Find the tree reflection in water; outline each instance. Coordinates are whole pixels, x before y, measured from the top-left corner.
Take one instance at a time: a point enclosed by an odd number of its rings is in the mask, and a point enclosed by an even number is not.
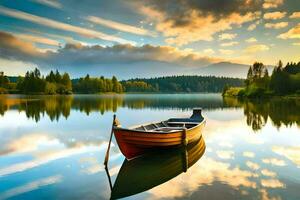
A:
[[[27,117],[33,119],[37,122],[46,114],[53,121],[58,121],[61,117],[68,118],[71,110],[77,110],[88,115],[92,112],[99,112],[102,114],[109,111],[116,112],[118,108],[123,107],[131,109],[141,109],[145,108],[158,109],[179,109],[183,110],[195,107],[202,107],[208,109],[214,109],[224,107],[222,99],[219,95],[213,95],[209,98],[200,98],[196,95],[171,95],[152,94],[148,95],[85,95],[63,96],[0,96],[0,114],[4,115],[7,110],[17,110],[20,112],[25,112]]]
[[[215,94],[210,95],[192,94],[165,95],[161,94],[146,94],[144,95],[84,95],[62,96],[24,96],[0,95],[0,115],[4,115],[9,110],[17,110],[20,112],[25,112],[28,118],[33,119],[37,122],[46,114],[52,121],[57,121],[62,117],[67,119],[70,115],[71,110],[77,110],[88,115],[92,112],[99,112],[102,114],[109,111],[116,112],[119,108],[123,107],[131,109],[142,109],[146,108],[153,109],[170,109],[187,110],[196,107],[201,107],[206,110],[211,110],[227,108],[243,108],[247,125],[251,126],[254,131],[258,131],[264,127],[268,120],[271,120],[278,129],[283,125],[288,126],[295,124],[300,125],[300,99],[284,99],[280,98],[253,100],[241,100],[234,98],[223,98],[219,95]]]
[[[274,125],[279,129],[282,125],[289,126],[296,124],[300,127],[300,99],[285,99],[279,98],[267,99],[245,100],[234,98],[223,98],[224,102],[227,106],[232,107],[242,107],[244,110],[244,114],[246,117],[247,126],[251,126],[254,131],[257,131],[263,128],[267,122],[268,119],[270,119]]]

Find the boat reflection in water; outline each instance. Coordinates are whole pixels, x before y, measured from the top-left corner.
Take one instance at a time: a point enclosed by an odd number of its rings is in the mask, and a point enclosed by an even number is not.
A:
[[[150,189],[166,182],[172,179],[177,176],[183,172],[185,172],[201,158],[205,151],[206,145],[202,136],[199,140],[186,146],[182,146],[178,148],[174,148],[167,151],[157,151],[132,160],[125,159],[115,181],[114,185],[112,186],[108,170],[106,169],[112,191],[111,192],[111,199],[117,199],[126,197],[130,196],[146,191]]]

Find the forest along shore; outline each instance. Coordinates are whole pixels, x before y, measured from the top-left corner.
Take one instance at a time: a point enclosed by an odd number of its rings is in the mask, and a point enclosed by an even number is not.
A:
[[[256,62],[250,67],[248,71],[247,78],[244,83],[244,87],[233,87],[228,85],[224,87],[222,95],[225,97],[253,98],[272,97],[278,96],[279,97],[296,98],[300,98],[300,62],[296,63],[289,63],[284,67],[280,60],[270,76],[266,67],[263,63]]]
[[[114,75],[112,78],[98,77],[92,77],[88,74],[84,77],[76,79],[71,79],[69,74],[51,71],[47,76],[42,76],[40,70],[36,69],[33,71],[28,71],[25,76],[13,77],[6,76],[2,71],[0,74],[0,94],[43,94],[48,95],[63,94],[88,94],[111,93],[201,93],[199,92],[208,93],[220,93],[226,85],[232,87],[242,87],[245,80],[237,78],[218,77],[212,76],[174,76],[143,79],[134,79],[119,81]]]

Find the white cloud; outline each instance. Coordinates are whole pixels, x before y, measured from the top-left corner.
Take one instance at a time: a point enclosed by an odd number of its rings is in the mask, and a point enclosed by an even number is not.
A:
[[[60,22],[50,19],[34,15],[20,11],[12,9],[7,8],[2,6],[0,6],[0,14],[11,17],[28,21],[44,26],[50,27],[56,29],[72,32],[79,34],[83,36],[105,40],[114,42],[123,43],[130,43],[135,44],[135,42],[126,40],[115,36],[106,34],[101,32],[86,28],[84,28],[68,24]]]
[[[280,22],[278,23],[266,23],[265,26],[266,28],[275,29],[279,29],[284,28],[288,26],[288,22]]]
[[[195,67],[204,66],[213,63],[224,61],[224,59],[216,58],[205,56],[200,52],[195,52],[191,49],[181,50],[177,48],[168,46],[155,46],[149,45],[139,46],[135,46],[128,44],[122,44],[110,46],[101,46],[99,45],[87,46],[79,44],[67,44],[56,51],[43,53],[34,47],[31,43],[23,41],[13,35],[4,32],[0,32],[0,41],[1,57],[16,60],[29,61],[38,64],[41,68],[46,68],[53,65],[63,67],[67,65],[72,66],[103,65],[108,63],[112,64],[128,62],[130,63],[156,61],[161,62],[174,63],[183,66]]]
[[[289,18],[293,19],[300,18],[300,12],[296,12],[292,13],[292,14]]]
[[[257,24],[258,26],[261,22],[262,21],[258,20],[250,25],[249,26],[247,29],[248,31],[252,31],[256,29],[257,28]]]
[[[244,157],[253,158],[255,157],[255,154],[253,152],[245,151],[247,152],[243,152],[243,155]]]
[[[232,42],[222,43],[221,46],[224,47],[233,46],[239,44],[239,42],[234,41]]]
[[[284,160],[282,160],[275,158],[264,158],[266,159],[262,159],[263,164],[264,163],[273,165],[278,166],[286,166],[286,164]]]
[[[292,161],[294,163],[300,168],[300,153],[299,155],[300,150],[300,146],[286,147],[276,146],[272,148],[272,151],[282,156],[284,156],[288,159]]]
[[[219,40],[231,40],[235,38],[236,38],[237,34],[224,33],[219,35]]]
[[[192,42],[199,41],[210,41],[214,40],[213,35],[220,32],[232,29],[235,26],[239,26],[247,22],[257,19],[261,12],[249,12],[243,15],[239,13],[235,12],[221,18],[219,18],[212,14],[204,14],[199,10],[194,10],[190,12],[186,12],[186,19],[194,19],[191,21],[182,25],[177,25],[176,19],[171,18],[164,12],[160,10],[156,10],[151,7],[147,7],[143,6],[141,10],[142,13],[146,15],[152,20],[156,20],[156,30],[163,33],[163,34],[167,39],[165,40],[167,44],[180,46],[188,44]]]
[[[271,171],[267,169],[262,169],[261,172],[262,175],[270,177],[274,177],[272,178],[276,177],[277,174],[276,173]]]
[[[163,184],[148,191],[149,195],[151,195],[148,199],[174,199],[186,196],[191,192],[189,191],[194,191],[200,187],[206,185],[212,185],[216,181],[221,182],[237,190],[237,191],[242,187],[248,189],[257,187],[257,184],[252,180],[253,174],[251,171],[242,170],[238,167],[231,167],[230,164],[213,160],[214,159],[203,157],[197,164],[197,166],[191,168],[185,173]]]
[[[18,37],[23,40],[35,43],[37,43],[53,46],[57,47],[61,45],[60,44],[59,41],[44,37],[34,35],[24,34],[14,34]]]
[[[233,159],[234,157],[234,152],[232,151],[217,151],[216,153],[219,158],[224,159]]]
[[[125,32],[134,33],[132,34],[142,35],[155,36],[155,33],[151,31],[141,28],[140,28],[126,24],[125,24],[118,22],[101,18],[100,17],[92,16],[88,16],[86,19],[90,22],[104,26],[117,30]]]
[[[284,3],[284,0],[264,0],[263,7],[265,9],[276,8]]]
[[[41,4],[51,7],[55,8],[60,9],[62,8],[62,4],[57,0],[31,0],[31,1]]]
[[[279,35],[278,38],[285,39],[299,39],[300,37],[300,23],[299,23],[294,27],[292,28],[287,32]]]
[[[245,41],[248,43],[253,43],[257,42],[257,39],[253,37],[250,38]]]
[[[209,48],[210,49],[205,49],[202,51],[206,54],[214,54],[216,52],[214,50]]]
[[[220,54],[226,55],[230,55],[234,54],[234,51],[233,50],[223,49],[219,49]]]
[[[54,175],[56,176],[52,176],[45,178],[44,178],[30,182],[24,185],[19,186],[3,192],[3,193],[0,194],[0,199],[2,200],[17,196],[25,193],[40,189],[42,187],[55,184],[61,182],[63,177],[60,175]]]
[[[95,151],[96,147],[94,148],[83,147],[81,146],[82,147],[77,147],[66,149],[54,151],[47,152],[43,154],[37,156],[39,156],[39,157],[33,160],[27,161],[20,163],[13,164],[6,167],[0,168],[0,177],[5,176],[16,173],[25,171],[48,163],[59,159],[65,158],[70,156],[88,152]]]
[[[261,44],[255,44],[257,45],[252,45],[247,47],[244,51],[247,53],[255,53],[259,52],[268,51],[270,49],[267,45]]]
[[[254,170],[258,170],[260,167],[258,164],[250,161],[247,161],[246,164],[250,169]]]
[[[278,12],[273,12],[265,13],[263,17],[264,17],[264,19],[274,20],[281,19],[284,17],[285,17],[286,13],[287,12],[282,12],[276,11]]]
[[[233,144],[231,142],[227,141],[223,141],[218,144],[223,147],[232,148],[233,146]]]
[[[263,179],[261,180],[261,184],[263,187],[272,188],[285,188],[285,184],[281,182],[277,179]]]

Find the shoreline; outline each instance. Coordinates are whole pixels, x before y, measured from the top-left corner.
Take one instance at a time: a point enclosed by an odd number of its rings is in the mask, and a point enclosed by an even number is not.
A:
[[[257,99],[268,99],[272,98],[285,99],[300,99],[300,94],[291,94],[283,95],[273,94],[269,91],[266,91],[260,95],[254,96],[246,96],[245,93],[245,88],[241,87],[240,88],[234,87],[228,88],[228,89],[222,93],[222,98],[227,97],[243,99],[250,99],[248,100]]]
[[[65,96],[82,95],[118,95],[135,94],[139,94],[137,95],[144,94],[156,95],[167,94],[165,95],[174,94],[218,94],[222,95],[222,92],[179,92],[175,93],[167,92],[153,92],[155,93],[147,92],[134,92],[116,93],[109,92],[107,93],[81,93],[63,94],[52,94],[54,95],[48,94],[28,94],[16,93],[12,93],[0,94],[0,96],[3,95],[16,95],[33,96]]]

